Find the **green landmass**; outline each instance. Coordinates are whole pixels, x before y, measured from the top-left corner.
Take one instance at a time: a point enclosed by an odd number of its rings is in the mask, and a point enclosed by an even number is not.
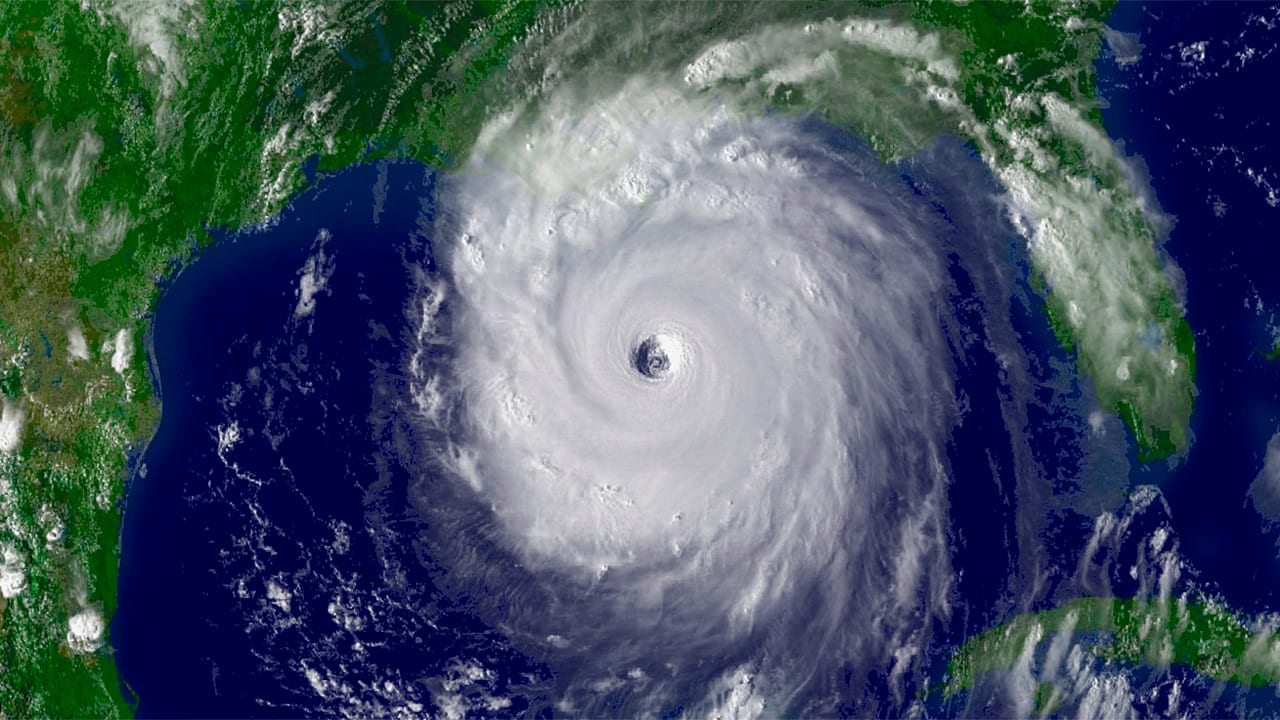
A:
[[[115,610],[120,521],[127,457],[139,451],[154,431],[161,412],[147,373],[143,341],[161,282],[211,240],[207,228],[236,228],[265,221],[307,184],[301,164],[312,157],[323,172],[383,157],[410,157],[445,168],[464,155],[487,110],[480,83],[506,62],[511,46],[533,23],[539,3],[457,2],[366,7],[349,4],[206,3],[194,9],[167,3],[122,7],[111,3],[21,2],[0,4],[0,384],[21,443],[13,452],[0,451],[0,505],[8,526],[0,529],[0,553],[21,584],[0,603],[0,717],[124,717],[133,714],[121,693],[106,627]],[[82,623],[84,611],[99,617],[101,626]]]
[[[1273,348],[1263,356],[1269,361],[1274,361],[1280,358],[1280,340],[1277,340]]]
[[[1187,666],[1206,678],[1252,687],[1280,685],[1280,637],[1272,630],[1254,630],[1216,602],[1155,599],[1082,598],[1069,601],[1054,609],[1023,615],[970,639],[951,657],[944,693],[949,696],[971,688],[983,673],[1010,669],[1060,633],[1066,633],[1100,657],[1127,664],[1163,668],[1173,665]]]
[[[1046,135],[1039,130],[1054,124],[1055,104],[1027,102],[1028,97],[1059,98],[1078,111],[1081,125],[1104,131],[1093,66],[1102,42],[1099,30],[1114,9],[1114,0],[1073,4],[1049,2],[1013,3],[923,3],[916,19],[945,33],[963,57],[959,91],[986,136],[969,135],[986,153],[992,166],[1016,165],[1040,178],[1039,191],[1080,197],[1048,179],[1049,173],[1060,172],[1080,178],[1082,186],[1096,185],[1122,192],[1127,185],[1119,164],[1105,158],[1097,141],[1076,128]],[[1047,286],[1048,316],[1060,343],[1076,353],[1083,371],[1093,382],[1101,403],[1117,412],[1135,437],[1141,461],[1153,461],[1186,449],[1186,430],[1195,396],[1195,340],[1155,249],[1156,227],[1135,203],[1114,203],[1099,224],[1072,231],[1088,233],[1101,249],[1094,272],[1065,271],[1049,252],[1038,258],[1033,237],[1033,260],[1039,280]],[[1169,351],[1140,363],[1133,343],[1116,343],[1109,322],[1072,321],[1072,306],[1093,291],[1105,297],[1117,312],[1115,321],[1136,328],[1130,334],[1157,338]],[[1049,164],[1034,153],[1020,153],[1017,138],[1037,137],[1054,160]],[[1121,286],[1127,281],[1141,286],[1136,294]],[[1107,279],[1107,271],[1118,267],[1124,271]],[[1007,181],[1021,173],[1000,173]],[[1096,282],[1080,282],[1093,274]],[[1086,253],[1072,253],[1075,262]]]

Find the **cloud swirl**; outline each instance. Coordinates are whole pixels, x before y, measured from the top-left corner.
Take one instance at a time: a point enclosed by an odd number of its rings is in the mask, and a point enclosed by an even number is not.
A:
[[[950,360],[938,321],[946,274],[930,210],[866,150],[814,122],[773,118],[748,120],[704,100],[634,82],[595,103],[548,102],[532,120],[509,117],[486,128],[470,166],[441,186],[440,279],[423,298],[419,344],[450,347],[448,363],[413,362],[418,408],[444,473],[492,520],[492,536],[532,577],[556,577],[557,611],[512,611],[534,601],[503,598],[504,621],[578,652],[606,649],[616,668],[637,665],[630,681],[657,672],[644,661],[658,657],[724,661],[726,686],[707,702],[745,706],[763,699],[738,687],[769,664],[729,662],[739,644],[749,658],[773,639],[802,627],[809,640],[775,658],[788,682],[838,657],[868,659],[893,669],[924,611],[940,611],[950,575],[945,552],[945,435],[953,416]],[[571,623],[567,609],[600,616],[614,631]],[[648,628],[621,649],[609,640],[622,625]],[[770,703],[799,689],[771,688]]]

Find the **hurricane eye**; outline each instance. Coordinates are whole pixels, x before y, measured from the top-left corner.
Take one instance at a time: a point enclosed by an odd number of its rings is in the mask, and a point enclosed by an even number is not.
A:
[[[666,376],[671,366],[670,360],[659,339],[651,336],[639,343],[632,354],[632,364],[635,370],[648,379],[659,380]]]

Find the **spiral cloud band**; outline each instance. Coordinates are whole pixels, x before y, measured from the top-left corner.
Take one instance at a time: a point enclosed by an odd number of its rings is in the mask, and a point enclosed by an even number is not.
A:
[[[949,358],[937,318],[946,272],[927,208],[869,154],[814,122],[777,119],[747,120],[713,104],[635,83],[584,107],[549,101],[532,120],[511,118],[485,129],[470,167],[441,188],[442,230],[437,246],[447,283],[424,300],[423,343],[444,331],[432,324],[448,305],[448,367],[418,370],[417,397],[449,474],[491,512],[497,534],[525,569],[566,577],[588,603],[597,597],[607,617],[655,619],[646,639],[660,652],[784,630],[788,623],[808,623],[814,657],[786,660],[812,664],[831,652],[873,656],[885,636],[912,632],[904,624],[950,575],[927,570],[946,561],[942,545],[946,461],[940,447],[952,416]],[[565,642],[590,645],[589,630],[554,632]],[[850,617],[866,617],[866,627],[846,627]]]

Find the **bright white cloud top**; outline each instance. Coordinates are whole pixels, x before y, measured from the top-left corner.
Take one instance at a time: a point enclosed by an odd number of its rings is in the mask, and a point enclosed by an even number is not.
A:
[[[840,655],[878,662],[886,648],[908,645],[921,611],[945,611],[940,585],[950,583],[943,541],[945,436],[952,418],[950,355],[941,335],[938,305],[946,274],[931,212],[873,157],[813,123],[774,119],[748,120],[677,92],[634,84],[584,107],[550,102],[532,123],[507,121],[488,128],[470,167],[443,187],[441,253],[448,283],[425,298],[421,343],[451,345],[452,360],[444,370],[416,362],[419,403],[442,462],[465,492],[492,511],[500,540],[526,568],[566,578],[610,622],[647,626],[635,658],[662,657],[664,648],[723,661],[734,643],[806,626],[805,657],[781,657],[790,679],[807,677],[801,669]],[[594,642],[593,630],[552,613],[540,615],[531,633],[556,634],[580,651]],[[771,703],[800,688],[770,688]]]

